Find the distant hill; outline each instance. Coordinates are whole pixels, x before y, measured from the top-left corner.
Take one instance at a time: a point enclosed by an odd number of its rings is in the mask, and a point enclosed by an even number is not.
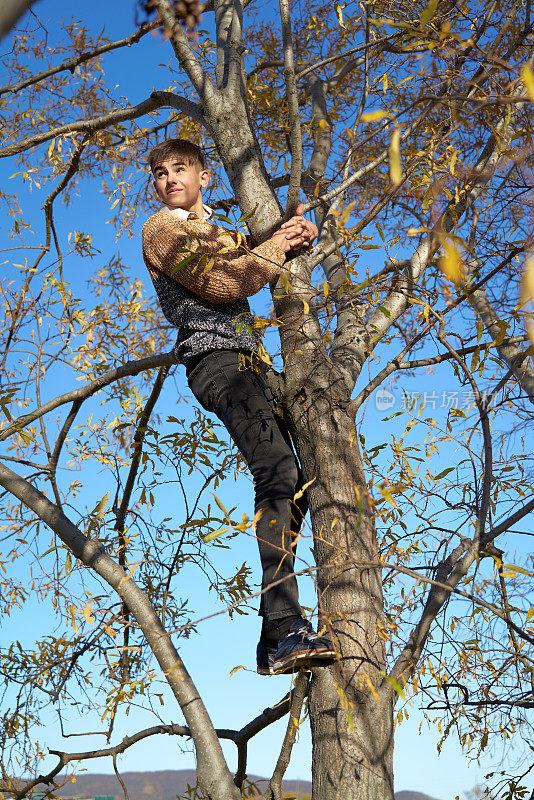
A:
[[[427,795],[419,792],[404,790],[405,791],[395,792],[395,800],[436,800]]]
[[[194,770],[167,770],[152,772],[123,772],[121,776],[127,788],[130,800],[176,800],[177,796],[187,794],[187,785],[196,786],[196,775]],[[86,798],[102,795],[114,796],[118,800],[122,800],[123,794],[115,775],[93,774],[82,774],[77,776],[76,783],[68,782],[65,787],[57,792],[57,796],[61,798]],[[311,795],[311,782],[288,780],[283,782],[283,790],[289,797],[294,796],[300,800],[307,800]],[[410,791],[401,791],[396,793],[395,800],[433,800],[429,795]],[[264,791],[267,783],[266,779],[251,775],[247,777]]]

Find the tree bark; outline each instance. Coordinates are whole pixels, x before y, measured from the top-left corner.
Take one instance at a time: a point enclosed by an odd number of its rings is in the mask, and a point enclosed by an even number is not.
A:
[[[19,18],[25,13],[35,0],[2,0],[2,9],[0,15],[0,40],[3,39],[16,23]]]
[[[379,633],[383,628],[382,576],[378,563],[376,535],[359,448],[355,436],[354,421],[346,379],[326,353],[315,312],[302,315],[302,299],[309,290],[309,270],[305,256],[291,261],[289,275],[292,292],[275,299],[276,315],[282,322],[280,334],[286,370],[282,385],[283,403],[306,479],[316,479],[308,490],[315,545],[320,612],[340,651],[339,663],[330,669],[317,669],[311,685],[310,711],[313,743],[313,800],[393,800],[392,750],[393,746],[393,715],[391,692],[381,690],[385,665],[384,642]],[[245,103],[238,91],[219,90],[217,101],[205,104],[204,113],[242,213],[257,210],[248,223],[255,240],[264,240],[279,223],[282,211],[271,187]],[[374,564],[361,570],[358,564]]]
[[[329,669],[315,669],[310,691],[310,715],[313,749],[313,800],[393,800],[393,698],[388,684],[384,685],[385,661],[382,581],[374,521],[349,398],[341,374],[317,346],[308,357],[292,361],[291,378],[286,377],[286,404],[292,432],[307,482],[315,478],[308,491],[314,539],[320,622],[326,625],[339,653],[338,662]],[[285,330],[286,347],[291,338]]]

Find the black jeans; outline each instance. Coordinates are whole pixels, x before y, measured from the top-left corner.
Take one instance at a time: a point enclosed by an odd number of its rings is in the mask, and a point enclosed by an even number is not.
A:
[[[239,351],[218,350],[207,353],[187,369],[187,378],[192,392],[202,406],[219,417],[246,461],[254,479],[255,491],[255,511],[263,512],[257,524],[256,531],[263,571],[260,615],[272,619],[301,614],[294,568],[294,539],[307,510],[305,495],[293,506],[292,499],[302,484],[302,475],[285,425],[273,412],[275,401],[266,379],[267,366],[262,363],[254,367],[240,368]],[[275,580],[277,585],[267,589]]]

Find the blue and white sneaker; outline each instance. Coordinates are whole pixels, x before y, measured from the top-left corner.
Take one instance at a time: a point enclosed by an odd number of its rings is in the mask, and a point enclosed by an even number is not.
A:
[[[319,636],[314,630],[310,622],[302,618],[296,620],[292,625],[288,634],[279,644],[272,665],[273,672],[261,674],[285,674],[295,672],[302,668],[317,666],[325,666],[335,660],[336,652],[329,638],[325,636]]]

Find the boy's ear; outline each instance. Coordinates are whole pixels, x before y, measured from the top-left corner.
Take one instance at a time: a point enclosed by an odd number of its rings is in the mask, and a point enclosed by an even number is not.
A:
[[[211,177],[210,173],[208,170],[204,169],[205,170],[201,170],[199,177],[200,181],[200,184],[202,188],[206,188],[208,185],[210,181]]]

